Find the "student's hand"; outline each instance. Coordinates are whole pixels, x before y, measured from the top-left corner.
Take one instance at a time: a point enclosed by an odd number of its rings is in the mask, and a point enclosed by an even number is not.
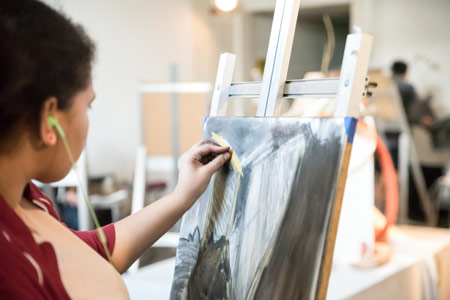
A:
[[[174,192],[178,194],[178,198],[183,200],[186,209],[188,209],[206,189],[212,176],[226,161],[230,159],[229,147],[222,147],[208,140],[203,140],[196,144],[189,150],[181,156],[178,164],[179,170],[178,182]]]

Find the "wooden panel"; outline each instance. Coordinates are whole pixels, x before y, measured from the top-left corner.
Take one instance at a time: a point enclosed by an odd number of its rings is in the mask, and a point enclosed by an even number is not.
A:
[[[142,106],[144,111],[144,137],[148,155],[171,155],[172,151],[171,151],[170,118],[170,98],[168,94],[147,94],[143,96],[143,102]]]
[[[343,160],[338,179],[336,192],[336,196],[333,208],[332,209],[331,218],[328,229],[327,238],[325,244],[325,249],[322,258],[322,265],[319,277],[317,294],[316,298],[320,300],[325,300],[327,294],[328,286],[332,265],[333,256],[337,233],[344,192],[347,179],[349,163],[352,149],[352,143],[347,143],[344,150]]]
[[[163,155],[165,156],[172,155],[171,130],[171,115],[170,94],[149,94],[143,95],[144,125],[144,137],[148,155]],[[184,152],[201,139],[203,121],[206,115],[206,98],[205,94],[179,94],[179,122],[180,154]]]
[[[180,99],[179,105],[180,119],[180,153],[187,151],[191,146],[201,140],[202,132],[202,127],[206,114],[206,106],[205,102],[206,98],[205,94],[182,94],[179,99]]]

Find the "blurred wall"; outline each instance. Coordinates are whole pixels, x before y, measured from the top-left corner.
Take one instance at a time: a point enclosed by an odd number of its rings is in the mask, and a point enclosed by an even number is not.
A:
[[[301,79],[307,71],[320,71],[324,46],[328,40],[321,13],[307,10],[300,10],[299,17],[297,23],[287,78],[290,79]],[[264,60],[266,56],[272,23],[273,13],[259,13],[253,16],[255,25],[253,26],[254,34],[251,40],[251,44],[255,50],[252,57],[253,60]],[[345,40],[349,30],[348,9],[346,15],[345,12],[331,15],[335,34],[335,46],[333,58],[330,63],[329,70],[340,69],[343,54],[345,46]]]
[[[238,14],[219,14],[211,12],[211,2],[202,0],[172,0],[168,1],[132,0],[41,0],[56,8],[61,9],[76,22],[81,23],[97,44],[97,57],[93,75],[97,98],[90,113],[91,123],[87,146],[89,175],[112,173],[122,179],[132,180],[136,148],[140,140],[140,109],[137,104],[136,84],[143,81],[160,82],[169,81],[169,68],[172,63],[178,64],[178,81],[209,81],[214,82],[220,53],[229,52],[237,54],[234,80],[250,80],[249,69],[254,63],[255,54],[264,57],[267,49],[266,38],[262,38],[249,31],[256,22],[253,14],[265,13],[269,18],[255,25],[264,30],[270,30],[271,23],[270,19],[276,0],[243,0]],[[432,92],[435,98],[434,105],[436,111],[443,115],[450,113],[450,91],[446,87],[447,78],[450,78],[450,17],[450,0],[303,0],[300,7],[311,9],[349,5],[350,28],[358,24],[364,31],[374,35],[371,67],[387,69],[394,59],[403,58],[411,65],[410,78],[422,94]],[[292,71],[294,77],[301,76],[301,71]],[[231,105],[231,110],[239,111],[239,107]],[[315,45],[321,42],[316,39],[310,42]],[[316,53],[321,56],[322,48]]]
[[[62,11],[76,22],[82,24],[97,45],[97,55],[93,75],[96,98],[90,113],[90,129],[87,144],[87,155],[89,175],[95,176],[111,172],[121,179],[132,180],[136,149],[140,139],[140,110],[137,99],[137,84],[142,81],[155,82],[167,82],[170,78],[169,66],[173,63],[178,64],[178,81],[214,81],[220,52],[231,51],[230,38],[225,31],[229,27],[230,16],[211,16],[209,4],[204,1],[188,0],[155,1],[141,0],[43,0],[48,4]]]
[[[410,66],[409,79],[416,87],[422,98],[430,94],[433,98],[432,105],[438,117],[450,116],[450,91],[447,87],[448,78],[450,78],[450,21],[450,1],[446,0],[314,0],[301,0],[301,9],[316,9],[326,11],[338,6],[349,5],[349,30],[353,31],[355,25],[360,27],[365,32],[374,36],[370,67],[383,69],[386,73],[390,73],[389,69],[392,62],[397,59],[404,59]],[[243,6],[248,13],[273,13],[276,0],[242,0]],[[317,38],[310,41],[313,45],[317,44]]]
[[[374,37],[371,65],[388,70],[391,63],[397,59],[404,59],[409,65],[409,78],[423,97],[430,93],[433,97],[432,104],[435,112],[441,117],[450,115],[450,90],[448,86],[450,75],[450,0],[374,0],[372,7],[371,21],[368,30]]]

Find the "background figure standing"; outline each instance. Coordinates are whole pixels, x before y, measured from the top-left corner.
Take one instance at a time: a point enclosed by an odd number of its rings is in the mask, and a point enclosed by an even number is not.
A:
[[[407,64],[402,61],[395,61],[391,68],[393,74],[393,78],[398,88],[402,101],[403,106],[409,123],[421,125],[427,129],[430,129],[434,123],[435,118],[430,105],[431,96],[429,96],[424,99],[420,99],[417,94],[414,87],[406,81],[407,75]]]

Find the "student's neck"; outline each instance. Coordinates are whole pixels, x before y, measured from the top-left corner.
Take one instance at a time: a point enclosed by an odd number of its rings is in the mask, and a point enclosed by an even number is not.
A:
[[[0,195],[4,200],[12,209],[16,209],[20,203],[23,197],[23,193],[26,186],[31,179],[29,172],[27,168],[27,159],[21,159],[19,155],[13,155],[0,155]]]

